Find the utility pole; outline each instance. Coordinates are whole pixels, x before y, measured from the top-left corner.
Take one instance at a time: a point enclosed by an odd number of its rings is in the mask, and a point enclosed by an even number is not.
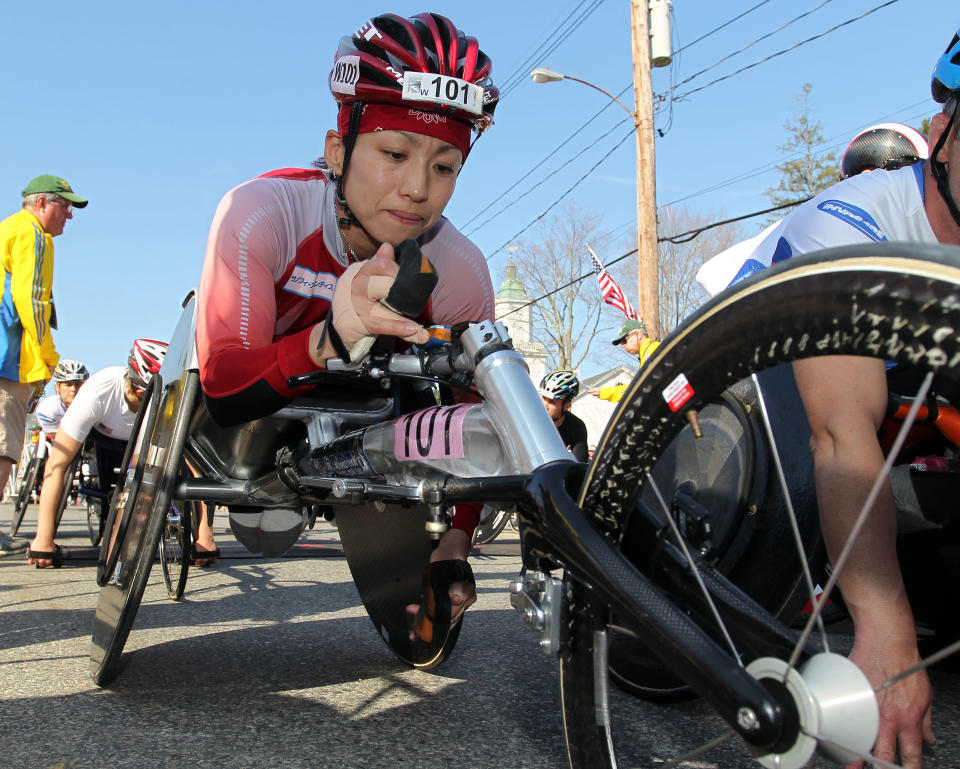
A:
[[[650,73],[650,37],[648,20],[649,0],[631,0],[631,20],[634,75],[636,147],[637,153],[638,268],[638,311],[645,324],[649,336],[654,339],[660,339],[658,291],[658,258],[653,109]]]

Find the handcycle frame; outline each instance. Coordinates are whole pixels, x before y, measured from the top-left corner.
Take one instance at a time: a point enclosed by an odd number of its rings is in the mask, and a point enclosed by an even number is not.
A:
[[[771,766],[806,767],[814,747],[841,764],[857,760],[877,737],[876,699],[864,675],[841,656],[797,647],[794,636],[705,563],[692,563],[680,555],[683,538],[670,542],[661,519],[636,499],[666,447],[685,423],[684,413],[707,406],[731,385],[767,368],[816,355],[864,355],[910,363],[957,378],[960,374],[960,250],[921,245],[871,244],[798,257],[758,274],[709,302],[669,336],[627,389],[589,466],[569,460],[520,360],[495,324],[476,324],[462,333],[463,355],[397,359],[406,374],[448,375],[451,368],[470,373],[492,411],[487,428],[508,463],[480,474],[417,467],[411,477],[385,481],[331,468],[358,466],[356,454],[340,465],[311,462],[356,447],[356,437],[340,436],[338,425],[357,426],[363,438],[397,425],[386,408],[380,425],[370,409],[360,411],[356,425],[338,421],[338,409],[294,403],[281,422],[299,424],[301,451],[285,446],[271,457],[252,441],[278,426],[272,422],[238,428],[232,448],[256,447],[254,467],[220,455],[212,441],[211,469],[248,470],[244,477],[177,482],[198,395],[191,313],[184,313],[160,375],[156,376],[128,448],[125,483],[112,510],[105,544],[107,559],[94,628],[94,679],[103,684],[111,678],[142,594],[168,500],[175,497],[233,496],[250,504],[289,503],[291,499],[337,506],[337,515],[371,501],[431,510],[426,523],[439,525],[445,507],[460,500],[518,504],[525,575],[511,585],[511,602],[540,633],[543,650],[558,654],[568,751],[572,767],[615,767],[606,692],[606,634],[617,621],[690,685]],[[832,672],[855,673],[861,681],[842,690],[842,737],[867,721],[849,705],[870,700],[873,724],[834,754],[830,727],[802,707],[790,685],[824,661]],[[730,652],[716,641],[709,594],[737,644]],[[791,662],[744,668],[737,647],[747,656],[779,654]],[[619,548],[626,529],[645,528],[628,560]],[[349,375],[386,376],[391,370],[375,359]],[[811,665],[799,671],[793,665],[809,654]],[[550,576],[557,567],[565,570],[562,580]]]
[[[650,646],[751,745],[774,751],[796,740],[799,725],[789,696],[759,681],[732,660],[729,653],[700,624],[709,625],[710,607],[677,548],[664,540],[662,520],[638,503],[636,517],[649,532],[650,551],[639,555],[639,570],[574,502],[585,467],[571,460],[503,326],[485,321],[460,330],[458,345],[437,354],[371,360],[338,376],[388,377],[391,372],[423,377],[471,372],[485,400],[491,433],[497,434],[505,464],[497,472],[471,478],[423,468],[415,482],[385,481],[353,461],[353,471],[318,475],[316,467],[331,468],[327,460],[355,450],[367,433],[394,414],[390,403],[358,410],[332,408],[301,399],[268,418],[223,431],[213,426],[200,403],[195,345],[195,300],[189,296],[161,371],[152,379],[127,449],[125,482],[114,499],[105,531],[97,577],[101,588],[91,653],[94,680],[105,685],[117,674],[120,655],[140,601],[170,499],[261,506],[306,506],[316,513],[320,506],[354,506],[376,501],[428,509],[426,529],[436,538],[444,528],[445,509],[459,502],[517,502],[525,576],[511,586],[513,605],[541,635],[541,647],[550,653],[565,654],[565,625],[570,596],[550,571],[560,568],[618,616],[624,625]],[[797,637],[718,574],[708,577],[707,586],[741,647],[758,656],[773,649],[792,651]],[[257,436],[282,434],[281,447],[267,441],[258,455]],[[180,471],[186,459],[204,475],[184,478]],[[301,378],[301,383],[319,382],[338,373],[321,372]],[[656,573],[658,588],[641,569]],[[686,612],[672,601],[682,594]],[[216,448],[233,440],[230,452]],[[358,428],[344,437],[344,427]]]

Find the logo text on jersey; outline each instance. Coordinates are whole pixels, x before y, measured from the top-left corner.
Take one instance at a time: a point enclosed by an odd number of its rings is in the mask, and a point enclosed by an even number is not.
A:
[[[818,209],[843,221],[860,231],[875,241],[887,241],[887,238],[880,227],[868,213],[862,209],[839,200],[825,200],[818,205]]]
[[[331,273],[317,273],[298,265],[293,271],[283,286],[283,290],[308,298],[320,298],[331,302],[337,281],[336,277]]]

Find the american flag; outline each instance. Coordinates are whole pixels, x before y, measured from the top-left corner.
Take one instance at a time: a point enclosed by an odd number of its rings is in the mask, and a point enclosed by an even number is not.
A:
[[[604,301],[624,313],[628,318],[640,320],[639,316],[620,287],[613,278],[608,274],[603,265],[591,247],[587,245],[587,249],[590,254],[593,266]]]

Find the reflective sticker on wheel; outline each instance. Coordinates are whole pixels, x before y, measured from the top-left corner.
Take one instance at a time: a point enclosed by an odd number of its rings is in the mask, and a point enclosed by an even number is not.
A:
[[[676,412],[693,396],[694,391],[685,375],[681,373],[662,391],[662,396],[672,411]]]

